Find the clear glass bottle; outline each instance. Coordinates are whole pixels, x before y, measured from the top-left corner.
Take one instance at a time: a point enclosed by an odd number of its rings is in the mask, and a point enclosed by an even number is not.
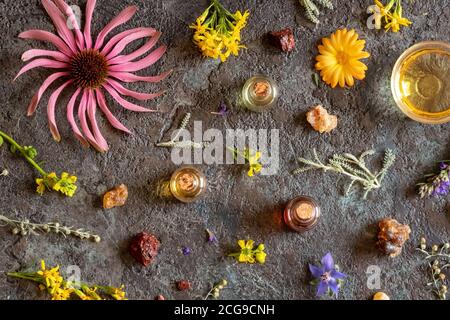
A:
[[[241,97],[243,105],[250,110],[258,112],[261,112],[266,110],[275,104],[277,100],[279,95],[279,91],[277,86],[275,82],[267,76],[261,75],[255,75],[246,81],[242,89]]]
[[[293,230],[300,233],[308,231],[315,227],[321,214],[320,208],[314,199],[310,197],[306,196],[299,196],[289,202],[285,208],[284,213],[284,220],[287,226],[288,226]]]
[[[175,171],[172,176],[170,180],[169,186],[172,194],[175,198],[182,202],[189,203],[194,201],[201,197],[206,190],[206,179],[202,172],[193,167],[182,167]]]
[[[445,42],[435,41],[425,41],[412,46],[401,55],[394,66],[391,79],[391,87],[394,99],[401,111],[413,120],[424,123],[431,124],[439,124],[450,122],[450,44]]]

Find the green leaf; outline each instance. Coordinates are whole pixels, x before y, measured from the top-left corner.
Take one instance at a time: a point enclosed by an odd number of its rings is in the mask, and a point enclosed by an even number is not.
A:
[[[315,73],[313,73],[312,76],[313,81],[317,88],[318,87],[319,87],[320,82],[320,78],[319,74]]]
[[[15,145],[11,145],[10,148],[11,153],[16,154],[14,153],[18,150],[17,149]]]

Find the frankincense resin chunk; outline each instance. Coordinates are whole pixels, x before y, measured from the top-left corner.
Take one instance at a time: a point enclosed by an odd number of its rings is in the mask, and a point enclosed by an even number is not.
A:
[[[321,133],[327,132],[328,133],[337,127],[337,117],[333,115],[328,114],[327,110],[320,105],[314,107],[306,113],[307,120],[315,130]]]
[[[103,208],[108,209],[119,206],[124,206],[127,200],[128,196],[128,190],[126,185],[122,184],[109,191],[104,195],[103,200]]]

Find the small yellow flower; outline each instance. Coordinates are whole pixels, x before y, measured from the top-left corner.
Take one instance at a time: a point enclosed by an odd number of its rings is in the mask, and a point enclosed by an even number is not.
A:
[[[58,290],[63,282],[63,279],[59,272],[59,266],[57,266],[51,269],[46,269],[45,261],[43,259],[41,262],[41,270],[40,270],[36,273],[41,276],[44,283],[44,284],[40,285],[40,289],[43,290],[47,289],[51,294],[55,294],[53,293]]]
[[[259,173],[262,169],[263,167],[259,160],[260,159],[262,155],[261,152],[256,152],[253,156],[249,156],[248,160],[250,165],[249,172],[248,170],[248,175],[249,177],[253,177],[255,173]]]
[[[81,287],[82,293],[83,294],[85,294],[86,298],[87,299],[83,299],[81,296],[80,298],[84,300],[102,300],[102,299],[97,293],[97,288],[95,287],[90,288],[90,287],[84,285],[84,286]]]
[[[406,18],[402,17],[396,12],[394,12],[394,13],[390,19],[390,20],[385,26],[386,32],[388,32],[390,30],[395,33],[399,31],[401,26],[409,26],[412,22],[410,21]]]
[[[256,262],[263,264],[265,262],[266,256],[264,252],[264,245],[260,244],[255,250],[254,247],[254,240],[239,240],[238,245],[241,249],[241,251],[237,253],[233,253],[229,255],[236,258],[239,263],[250,263],[252,264]]]
[[[264,264],[266,259],[266,253],[262,252],[257,252],[255,255],[256,261],[261,264]]]
[[[48,174],[42,178],[38,178],[36,179],[37,187],[37,194],[38,192],[42,196],[46,189],[52,189],[56,182],[57,182],[58,178],[55,172],[53,172]]]
[[[52,300],[68,300],[73,292],[74,290],[71,288],[64,288],[66,289],[57,288],[52,294]]]
[[[63,172],[60,179],[54,184],[53,189],[53,190],[58,191],[66,195],[67,196],[72,197],[76,191],[77,187],[75,184],[77,180],[77,176],[72,176],[65,172]]]
[[[125,298],[126,293],[123,291],[124,287],[124,285],[123,284],[120,288],[116,288],[112,287],[110,288],[111,290],[110,295],[116,300],[127,300],[126,296]]]

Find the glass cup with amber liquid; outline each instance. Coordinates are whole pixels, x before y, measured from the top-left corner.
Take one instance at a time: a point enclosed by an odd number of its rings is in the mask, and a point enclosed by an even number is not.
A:
[[[450,122],[450,44],[445,42],[435,41],[427,41],[416,44],[405,51],[399,58],[394,67],[391,79],[391,86],[393,95],[396,102],[399,107],[407,116],[416,121],[429,124],[440,124]]]

